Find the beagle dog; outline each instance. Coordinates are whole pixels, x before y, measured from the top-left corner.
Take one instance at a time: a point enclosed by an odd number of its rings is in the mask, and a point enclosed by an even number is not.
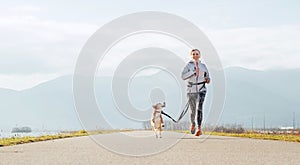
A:
[[[153,110],[151,122],[152,132],[153,130],[156,137],[157,138],[161,138],[162,127],[164,127],[162,115],[163,111],[161,110],[165,107],[165,103],[161,104],[163,103],[158,103],[152,106]]]

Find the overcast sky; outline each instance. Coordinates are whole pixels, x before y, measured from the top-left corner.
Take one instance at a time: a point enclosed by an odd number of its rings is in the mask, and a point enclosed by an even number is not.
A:
[[[208,37],[216,49],[224,67],[235,66],[258,70],[281,69],[300,69],[300,46],[300,2],[293,0],[264,0],[226,1],[222,0],[213,2],[193,0],[176,2],[171,0],[154,0],[148,1],[136,0],[118,1],[114,0],[106,1],[60,1],[56,0],[36,2],[32,0],[22,1],[1,1],[0,10],[0,87],[18,90],[25,89],[60,76],[73,73],[77,58],[81,49],[90,36],[103,25],[123,15],[143,11],[158,11],[171,13],[182,17],[197,25]],[[130,40],[131,48],[140,42],[137,37]],[[176,42],[162,36],[169,45]],[[154,37],[149,36],[145,42],[149,43]],[[106,68],[118,64],[113,63]],[[123,44],[123,48],[129,45]]]

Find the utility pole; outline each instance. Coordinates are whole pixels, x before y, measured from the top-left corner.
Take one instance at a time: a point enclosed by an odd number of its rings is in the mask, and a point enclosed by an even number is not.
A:
[[[297,129],[295,127],[295,112],[293,112],[293,130]]]
[[[264,114],[263,123],[263,131],[265,134],[265,116]]]
[[[254,124],[253,117],[252,115],[251,121],[252,129],[252,133],[254,129]]]

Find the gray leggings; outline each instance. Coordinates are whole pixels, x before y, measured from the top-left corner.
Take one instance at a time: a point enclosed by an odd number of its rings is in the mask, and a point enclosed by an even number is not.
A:
[[[206,93],[206,91],[202,91],[198,93],[189,93],[187,94],[189,102],[190,110],[190,119],[192,124],[195,125],[195,124],[196,108],[197,110],[197,122],[198,126],[201,126],[203,115],[203,105]]]

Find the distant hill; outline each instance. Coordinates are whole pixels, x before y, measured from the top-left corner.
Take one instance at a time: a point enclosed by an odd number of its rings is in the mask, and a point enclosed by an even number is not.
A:
[[[0,89],[0,98],[2,101],[0,108],[2,112],[0,123],[0,128],[8,128],[10,129],[15,126],[21,126],[26,125],[30,126],[33,130],[35,129],[44,130],[42,129],[55,130],[76,129],[81,127],[79,123],[76,116],[76,112],[74,111],[74,107],[72,95],[72,76],[65,76],[41,84],[32,88],[21,91],[2,92],[4,91]]]
[[[242,124],[248,127],[251,127],[253,118],[254,127],[263,127],[264,117],[265,115],[265,122],[267,127],[292,126],[293,114],[294,111],[298,120],[300,116],[300,100],[299,102],[300,94],[300,89],[299,85],[300,79],[300,70],[287,70],[257,71],[240,68],[229,68],[225,70],[226,78],[226,103],[224,109],[224,113],[221,122],[226,123],[233,123]]]
[[[300,89],[299,85],[300,79],[300,70],[257,71],[234,67],[225,70],[226,78],[226,100],[220,124],[242,124],[246,127],[251,127],[253,118],[254,127],[262,127],[264,115],[266,126],[269,127],[292,126],[293,111],[295,112],[297,124],[299,127],[300,115]],[[70,130],[82,128],[75,109],[74,104],[72,88],[72,76],[64,76],[59,78],[46,82],[32,88],[21,91],[17,91],[5,89],[0,89],[0,96],[1,102],[0,107],[1,111],[0,120],[0,129],[11,128],[17,126],[29,126],[34,130]],[[165,73],[158,73],[157,75],[136,78],[131,84],[130,101],[138,108],[142,110],[149,108],[150,100],[151,96],[147,92],[156,87],[162,88],[165,93],[165,99],[167,103],[167,110],[173,117],[178,117],[180,109],[177,105],[180,101],[180,90],[178,85]],[[110,77],[97,77],[95,83],[95,89],[96,97],[99,102],[101,112],[114,128],[141,128],[142,124],[131,120],[123,116],[117,109],[112,98]],[[100,122],[95,128],[101,128]],[[209,90],[213,86],[208,86]],[[184,118],[188,118],[187,114]]]

